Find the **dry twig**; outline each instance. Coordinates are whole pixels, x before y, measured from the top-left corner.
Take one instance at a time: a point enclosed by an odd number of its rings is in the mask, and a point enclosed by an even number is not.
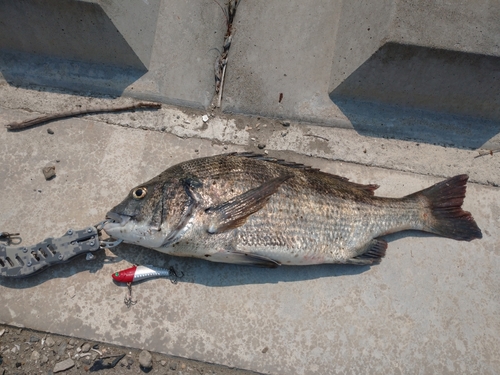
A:
[[[5,125],[6,128],[11,131],[19,130],[55,120],[89,114],[115,112],[128,111],[138,109],[160,109],[162,104],[156,103],[141,102],[131,105],[112,108],[106,108],[100,107],[94,108],[90,108],[79,110],[63,112],[57,114],[45,115],[29,120],[18,122],[16,122]]]
[[[493,153],[500,152],[500,148],[496,148],[498,149],[488,150],[478,150],[478,152],[479,154],[473,158],[478,158],[487,155],[493,155]]]

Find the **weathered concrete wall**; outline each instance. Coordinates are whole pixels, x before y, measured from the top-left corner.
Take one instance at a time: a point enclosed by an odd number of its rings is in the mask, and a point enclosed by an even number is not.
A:
[[[69,90],[82,93],[125,95],[196,107],[206,107],[212,99],[214,88],[213,64],[218,54],[216,48],[222,44],[225,27],[225,18],[217,4],[210,0],[191,2],[172,0],[124,1],[22,0],[18,2],[0,1],[0,72],[7,82],[14,85],[38,85]]]
[[[342,127],[352,127],[360,133],[376,136],[401,138],[468,148],[500,146],[494,137],[500,130],[500,36],[498,18],[500,3],[487,1],[442,3],[385,0],[377,3],[359,0],[353,1],[308,3],[301,12],[287,12],[294,7],[289,3],[269,5],[262,2],[250,2],[237,13],[237,31],[230,55],[224,109],[228,111],[306,120]],[[280,32],[282,25],[293,25],[294,34]],[[283,93],[283,101],[279,103],[279,93]],[[272,31],[267,38],[263,30]]]
[[[500,119],[500,3],[484,0],[471,2],[463,0],[447,3],[430,1],[384,0],[376,3],[364,0],[344,1],[315,0],[311,2],[254,0],[240,2],[234,23],[234,34],[228,62],[223,98],[224,111],[311,121],[335,126],[352,128],[375,135],[417,139],[428,142],[433,139],[460,147],[471,147],[467,143],[470,117],[478,129],[488,129],[480,138],[487,144],[487,135],[498,130],[496,124]],[[226,16],[214,0],[187,3],[177,0],[126,1],[23,0],[16,2],[0,1],[0,70],[10,84],[35,84],[78,91],[124,95],[195,107],[208,107],[214,94],[214,64],[220,53],[226,28]],[[419,124],[422,116],[431,132],[426,137],[419,137]]]
[[[21,0],[17,1],[0,1],[0,12],[2,20],[0,24],[0,48],[8,50],[40,55],[56,58],[147,70],[149,63],[153,44],[160,0],[152,0],[138,9],[138,2],[129,0],[117,2],[58,0]]]

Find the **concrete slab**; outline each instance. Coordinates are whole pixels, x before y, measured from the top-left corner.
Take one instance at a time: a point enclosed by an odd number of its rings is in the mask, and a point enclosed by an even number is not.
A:
[[[380,183],[379,195],[400,196],[425,187],[441,179],[440,175],[468,172],[479,182],[469,184],[465,207],[472,212],[483,232],[484,239],[465,243],[414,233],[390,235],[388,254],[379,266],[368,268],[337,266],[298,267],[266,270],[172,258],[150,250],[124,245],[101,254],[93,261],[75,260],[24,280],[0,280],[0,322],[140,348],[274,374],[373,373],[499,373],[500,367],[496,354],[500,348],[499,291],[500,227],[499,187],[487,186],[489,177],[498,183],[498,154],[474,159],[478,152],[364,137],[353,131],[306,125],[285,127],[275,120],[214,115],[205,125],[199,112],[166,107],[160,111],[71,119],[15,133],[0,131],[0,191],[0,230],[21,231],[25,243],[34,243],[50,235],[62,235],[69,227],[78,228],[100,221],[110,207],[123,198],[129,188],[155,175],[174,163],[191,158],[238,150],[256,150],[256,143],[265,141],[270,154],[301,162],[365,183]],[[25,109],[48,112],[71,103],[77,105],[79,97],[45,92],[33,93],[3,85],[0,105],[2,124],[35,114]],[[137,303],[128,310],[122,302],[127,288],[113,284],[110,274],[132,263],[174,266],[186,274],[177,286],[164,279],[151,280],[132,287]],[[45,182],[41,169],[47,162],[56,160],[57,178]],[[87,98],[86,103],[107,100]]]

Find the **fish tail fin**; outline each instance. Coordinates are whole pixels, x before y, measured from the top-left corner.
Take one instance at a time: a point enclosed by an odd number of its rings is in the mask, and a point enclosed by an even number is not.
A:
[[[427,206],[431,211],[430,215],[425,215],[424,230],[439,235],[457,240],[469,241],[483,237],[480,229],[470,213],[462,209],[463,201],[465,197],[466,187],[468,176],[464,174],[455,176],[434,185],[428,188],[413,194],[407,197],[414,197],[425,198],[427,202]]]

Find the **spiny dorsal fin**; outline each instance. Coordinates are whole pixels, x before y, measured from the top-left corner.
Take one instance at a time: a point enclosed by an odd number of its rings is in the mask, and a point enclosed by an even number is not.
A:
[[[264,161],[273,163],[292,168],[311,171],[320,171],[319,169],[308,166],[303,164],[287,161],[283,159],[280,159],[252,152],[242,152],[240,153],[234,152],[226,155],[231,156],[243,157],[251,159]],[[338,177],[343,179],[343,177]]]
[[[351,186],[361,190],[365,192],[369,195],[374,195],[374,191],[379,187],[379,185],[373,184],[366,185],[349,182],[349,179],[344,177],[324,172],[317,168],[315,168],[302,164],[288,161],[281,159],[270,157],[266,155],[259,154],[252,152],[242,152],[240,153],[234,152],[225,155],[230,156],[234,156],[241,157],[273,163],[287,167],[298,169],[308,172],[322,174],[335,179],[339,181],[348,182]]]

